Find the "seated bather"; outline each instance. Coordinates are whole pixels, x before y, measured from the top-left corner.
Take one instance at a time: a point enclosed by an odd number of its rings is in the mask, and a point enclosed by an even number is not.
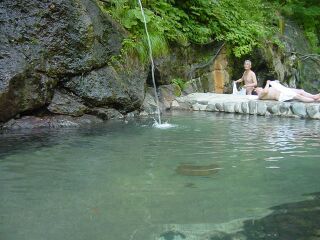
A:
[[[302,102],[310,102],[308,103],[319,101],[320,103],[320,94],[314,95],[304,91],[305,90],[299,89],[289,88],[282,85],[276,80],[277,81],[272,81],[268,80],[266,84],[265,88],[258,87],[254,90],[257,94],[258,95],[258,99],[263,100],[275,100],[283,102],[285,101],[294,100],[298,100]]]
[[[245,71],[243,74],[243,76],[239,79],[233,82],[235,83],[239,83],[244,81],[245,84],[244,87],[246,90],[246,95],[252,95],[252,93],[254,89],[257,85],[257,79],[255,74],[251,69],[252,64],[250,60],[246,60],[244,63],[244,67]]]

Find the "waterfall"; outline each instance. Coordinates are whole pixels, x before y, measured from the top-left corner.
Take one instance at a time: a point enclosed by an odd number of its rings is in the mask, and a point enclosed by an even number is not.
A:
[[[149,56],[151,63],[151,71],[153,84],[154,88],[154,92],[157,106],[158,124],[161,124],[160,108],[159,104],[159,100],[156,87],[155,77],[154,75],[155,69],[153,57],[152,48],[149,34],[147,26],[147,24],[143,8],[141,1],[142,0],[138,0],[143,18],[145,30],[147,38],[147,40],[149,48]]]

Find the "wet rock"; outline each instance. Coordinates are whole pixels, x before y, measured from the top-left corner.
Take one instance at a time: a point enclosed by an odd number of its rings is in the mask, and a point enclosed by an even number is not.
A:
[[[236,103],[234,107],[235,114],[236,113],[241,113],[242,112],[241,107],[241,103]]]
[[[204,166],[196,165],[182,164],[184,165],[180,165],[176,168],[176,172],[181,175],[194,176],[208,176],[217,173],[219,169],[220,169],[218,165],[214,164]]]
[[[104,120],[115,119],[123,119],[124,117],[120,112],[115,109],[109,108],[108,108],[97,107],[90,110],[90,114],[94,115]]]
[[[124,74],[125,69],[117,70],[111,66],[91,71],[88,73],[80,76],[76,76],[63,83],[65,87],[91,104],[95,106],[106,106],[127,111],[131,111],[140,107],[144,99],[144,71],[138,68],[142,68],[137,66],[137,70],[133,70],[128,75]]]
[[[206,110],[206,111],[213,112],[217,111],[215,104],[208,104]]]
[[[289,103],[284,102],[282,103],[281,103],[279,107],[279,111],[281,115],[287,115],[291,114],[291,110],[290,108],[291,104]]]
[[[82,116],[86,112],[88,108],[83,104],[81,99],[76,96],[69,94],[63,93],[63,92],[59,90],[55,90],[53,98],[51,102],[47,108],[50,112],[57,114],[61,114],[75,116]]]
[[[248,105],[249,107],[249,113],[252,114],[256,114],[257,112],[257,102],[255,101],[249,101]]]
[[[241,112],[244,113],[249,113],[249,107],[247,102],[242,102],[241,105]]]
[[[263,102],[258,102],[257,105],[257,114],[260,115],[265,115],[267,111],[267,105]]]
[[[53,89],[59,80],[70,75],[78,75],[106,65],[112,56],[119,53],[125,32],[106,13],[102,13],[95,1],[83,0],[78,1],[68,0],[63,1],[59,0],[54,1],[54,8],[51,1],[29,0],[2,0],[0,11],[0,26],[1,30],[0,45],[0,123],[13,117],[18,113],[39,108],[49,103],[52,97]]]
[[[229,103],[223,103],[223,107],[224,111],[230,113],[234,113],[235,111],[235,106],[234,106],[235,104],[231,102]]]
[[[131,119],[136,117],[140,115],[141,114],[137,111],[133,111],[128,113],[125,115],[126,120],[127,119]]]
[[[8,63],[2,64],[4,60],[0,58],[0,122],[3,122],[13,117],[19,113],[22,112],[42,107],[43,106],[50,102],[53,94],[53,88],[56,84],[56,81],[52,78],[50,78],[42,74],[36,73],[24,73],[25,70],[21,69],[12,69],[10,73],[5,71],[10,71],[10,67],[14,68],[13,63],[7,64]],[[13,59],[9,59],[13,62],[16,61],[12,55]],[[22,67],[23,66],[15,66],[15,68]],[[1,47],[1,41],[0,43],[0,49]],[[15,64],[20,64],[16,62]]]
[[[306,115],[306,108],[305,104],[296,102],[295,104],[294,102],[291,106],[291,107],[293,114],[294,114],[300,117],[305,117]]]
[[[197,89],[195,85],[189,82],[187,83],[186,84],[186,85],[182,92],[183,95],[187,95],[192,93],[197,92]]]
[[[273,115],[279,115],[280,113],[280,105],[276,103],[271,103],[273,104],[268,104],[267,108],[268,112],[269,112]]]
[[[191,106],[188,103],[184,102],[179,102],[175,100],[172,102],[171,109],[174,110],[192,110]]]
[[[216,103],[215,106],[215,108],[219,111],[224,111],[223,103]]]
[[[195,111],[202,111],[206,110],[207,106],[208,105],[204,105],[197,103],[193,105],[192,104],[192,109]]]
[[[310,118],[316,119],[320,119],[320,109],[319,105],[308,105],[306,108],[307,113]]]
[[[151,94],[153,90],[154,89],[148,89],[150,90],[146,92],[144,100],[141,108],[142,112],[144,112],[148,115],[152,115],[157,113],[157,105],[156,101],[154,97],[154,94]]]
[[[180,104],[175,100],[173,100],[171,104],[171,109],[173,110],[180,109]]]
[[[181,240],[186,239],[186,235],[180,232],[176,231],[170,231],[166,232],[160,235],[160,236],[159,240]]]
[[[80,117],[74,117],[63,115],[55,115],[53,116],[38,117],[34,116],[25,116],[19,119],[12,119],[8,122],[3,125],[3,129],[14,130],[24,129],[47,128],[53,128],[74,127],[78,127],[83,126],[89,124],[100,123],[103,121],[95,116],[89,115],[84,115]]]
[[[159,92],[159,101],[163,103],[166,110],[169,109],[170,109],[172,101],[176,98],[176,97],[181,95],[181,91],[179,86],[175,84],[171,84],[169,85],[165,85],[159,86],[158,90]]]

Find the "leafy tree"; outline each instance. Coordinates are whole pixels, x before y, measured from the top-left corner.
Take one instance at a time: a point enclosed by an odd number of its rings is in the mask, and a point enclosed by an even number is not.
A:
[[[277,29],[272,24],[272,18],[270,14],[270,4],[266,4],[261,0],[244,0],[240,1],[230,0],[168,0],[146,1],[143,2],[148,27],[155,56],[160,56],[168,53],[170,44],[177,44],[182,46],[186,46],[190,44],[205,44],[214,41],[224,41],[231,47],[235,56],[239,57],[248,53],[255,47],[264,43],[265,39],[271,39]],[[124,49],[129,53],[138,55],[142,61],[147,61],[147,42],[145,38],[142,15],[136,1],[134,0],[108,0],[108,3],[104,2],[100,2],[101,8],[109,13],[131,33],[130,37],[124,41]]]

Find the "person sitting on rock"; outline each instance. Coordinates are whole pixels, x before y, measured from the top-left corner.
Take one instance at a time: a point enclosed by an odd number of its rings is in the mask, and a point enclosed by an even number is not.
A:
[[[252,93],[254,89],[257,85],[257,79],[255,74],[251,69],[252,64],[250,60],[246,60],[244,63],[244,67],[245,71],[240,79],[236,80],[235,83],[239,83],[244,81],[245,85],[244,84],[244,88],[246,88],[246,95],[252,95]]]
[[[280,84],[278,80],[272,81],[268,80],[265,87],[264,88],[258,87],[254,90],[257,94],[258,95],[258,99],[263,100],[275,100],[283,102],[285,101],[292,100],[300,100],[298,101],[309,103],[319,101],[320,103],[320,94],[314,95],[307,92],[301,89],[289,88],[284,86]]]

